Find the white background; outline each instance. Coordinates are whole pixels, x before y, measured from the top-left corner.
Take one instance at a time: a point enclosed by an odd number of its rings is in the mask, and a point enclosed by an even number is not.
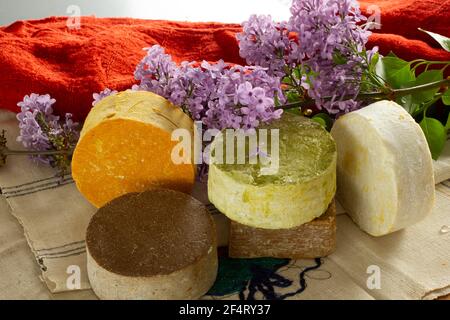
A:
[[[67,9],[71,5],[77,5],[81,10],[81,15],[94,15],[100,17],[130,17],[148,19],[162,19],[184,21],[211,21],[240,23],[248,18],[250,14],[270,14],[276,20],[286,20],[289,16],[289,9],[291,0],[127,0],[9,0],[0,0],[0,25],[6,25],[21,19],[37,19],[49,16],[61,16],[68,15]]]

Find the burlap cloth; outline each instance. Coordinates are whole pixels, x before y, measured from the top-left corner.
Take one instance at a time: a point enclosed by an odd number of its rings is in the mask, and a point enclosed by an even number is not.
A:
[[[70,176],[58,178],[53,170],[33,163],[26,157],[9,158],[6,167],[0,168],[0,185],[3,195],[0,199],[0,299],[96,299],[90,288],[86,273],[86,258],[84,236],[89,219],[95,210],[78,192]],[[382,238],[374,238],[361,231],[341,210],[338,219],[337,250],[331,256],[321,259],[320,267],[315,260],[303,260],[291,261],[276,271],[278,282],[281,278],[290,283],[275,287],[278,293],[300,291],[288,299],[431,299],[450,293],[450,233],[439,232],[444,225],[450,225],[450,179],[450,156],[450,142],[439,162],[435,162],[435,174],[437,183],[444,182],[436,186],[436,204],[433,214],[415,226]],[[17,122],[11,114],[0,113],[0,129],[6,129],[9,148],[20,148],[15,138],[18,133]],[[80,290],[69,290],[67,284],[73,266],[79,267],[80,273]],[[216,218],[221,236],[220,242],[226,242],[227,220],[219,214]],[[367,285],[373,267],[380,269],[380,286],[376,288]],[[204,299],[235,299],[239,297],[236,292],[225,295],[212,297],[208,296]],[[307,286],[304,290],[297,290],[302,285],[300,279],[304,279]],[[197,197],[206,198],[200,187],[197,191]],[[256,298],[265,298],[261,292]],[[308,269],[315,266],[314,270]]]

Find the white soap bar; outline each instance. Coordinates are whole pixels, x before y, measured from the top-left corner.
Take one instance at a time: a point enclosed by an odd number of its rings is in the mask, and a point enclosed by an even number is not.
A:
[[[394,102],[388,101],[380,101],[357,111],[344,115],[337,120],[332,129],[331,133],[337,144],[338,157],[337,168],[337,196],[346,211],[361,229],[374,236],[382,236],[413,225],[428,215],[432,210],[434,202],[434,179],[431,156],[426,139],[420,127],[410,115],[400,106]]]

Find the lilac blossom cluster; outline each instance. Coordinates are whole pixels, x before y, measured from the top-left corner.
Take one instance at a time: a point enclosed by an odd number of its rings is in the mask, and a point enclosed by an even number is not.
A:
[[[360,12],[358,2],[354,0],[294,0],[291,9],[291,16],[288,22],[275,23],[269,16],[253,16],[243,24],[243,32],[237,36],[240,41],[240,54],[250,64],[267,68],[271,74],[287,78],[290,84],[296,85],[298,90],[306,93],[308,97],[314,100],[318,109],[325,108],[330,114],[337,114],[351,111],[358,108],[359,104],[355,99],[360,89],[361,77],[364,69],[377,49],[366,50],[365,46],[370,35],[369,31],[360,25],[367,19]],[[295,37],[288,36],[295,33]]]
[[[183,62],[178,66],[161,46],[156,45],[147,49],[147,55],[139,64],[135,72],[135,77],[141,84],[133,86],[133,90],[144,90],[153,92],[166,98],[176,105],[181,107],[195,120],[201,121],[209,129],[240,128],[248,130],[256,127],[261,123],[265,123],[280,117],[283,111],[275,107],[276,101],[285,102],[281,89],[280,78],[269,75],[263,67],[245,67],[227,64],[222,61],[212,64],[205,61],[199,64],[194,62]]]
[[[23,101],[17,104],[22,109],[17,115],[20,132],[17,141],[22,143],[25,148],[34,151],[69,150],[74,148],[79,137],[78,124],[72,120],[72,115],[68,113],[65,116],[64,121],[60,121],[60,117],[53,114],[53,104],[57,101],[48,95],[39,95],[34,93],[24,97]],[[54,156],[36,156],[35,159],[43,163],[52,165],[55,160]]]
[[[118,91],[109,89],[110,88],[107,88],[102,91],[103,92],[98,93],[94,93],[93,96],[93,101],[92,106],[95,106],[99,101],[108,96],[114,95],[118,93]]]
[[[271,16],[260,15],[262,16],[252,15],[249,20],[243,23],[243,32],[236,36],[240,42],[240,56],[245,59],[248,64],[260,66],[266,68],[269,74],[281,77],[285,74],[290,63],[290,59],[292,52],[297,44],[289,38],[289,33],[285,22],[281,22],[277,23],[272,20]]]

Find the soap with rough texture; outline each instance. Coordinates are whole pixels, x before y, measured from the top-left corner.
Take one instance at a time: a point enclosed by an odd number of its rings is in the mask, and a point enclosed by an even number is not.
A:
[[[133,193],[121,196],[98,210],[89,223],[86,235],[88,274],[92,288],[100,299],[197,299],[204,295],[214,283],[218,267],[215,226],[212,218],[206,207],[197,200],[186,194],[172,190],[157,189],[139,193]]]
[[[279,153],[279,164],[278,171],[268,174],[264,171],[267,168],[263,157],[271,158],[271,137],[267,139],[267,155],[262,154],[255,165],[249,162],[252,151],[247,151],[247,158],[244,164],[234,163],[235,164],[218,163],[215,158],[216,154],[214,150],[217,146],[226,145],[226,134],[220,136],[213,140],[208,180],[208,197],[218,210],[234,221],[254,228],[271,229],[287,229],[297,227],[322,215],[326,210],[334,197],[336,188],[336,145],[330,134],[320,125],[304,117],[285,112],[279,120],[274,121],[270,124],[261,126],[262,129],[278,129]]]
[[[336,243],[336,211],[335,202],[332,201],[326,212],[322,215],[312,221],[290,229],[268,229],[254,228],[231,221],[230,225],[229,240],[229,256],[235,258],[252,258],[269,257],[295,259],[305,259],[329,256],[335,249]]]
[[[435,191],[432,159],[426,139],[420,127],[410,115],[400,105],[390,101],[381,101],[340,117],[334,125],[331,132],[337,144],[338,151],[337,174],[337,195],[340,202],[354,221],[358,224],[361,229],[374,236],[381,236],[411,226],[424,218],[432,211]]]
[[[74,152],[72,163],[72,175],[80,192],[96,207],[101,207],[109,201],[121,195],[131,192],[140,192],[155,187],[168,188],[188,193],[192,190],[195,178],[195,166],[191,164],[175,164],[171,158],[172,149],[178,142],[170,140],[173,130],[180,128],[188,130],[193,138],[193,122],[180,108],[176,107],[164,98],[149,92],[128,90],[103,99],[94,106],[85,121],[78,143]]]

